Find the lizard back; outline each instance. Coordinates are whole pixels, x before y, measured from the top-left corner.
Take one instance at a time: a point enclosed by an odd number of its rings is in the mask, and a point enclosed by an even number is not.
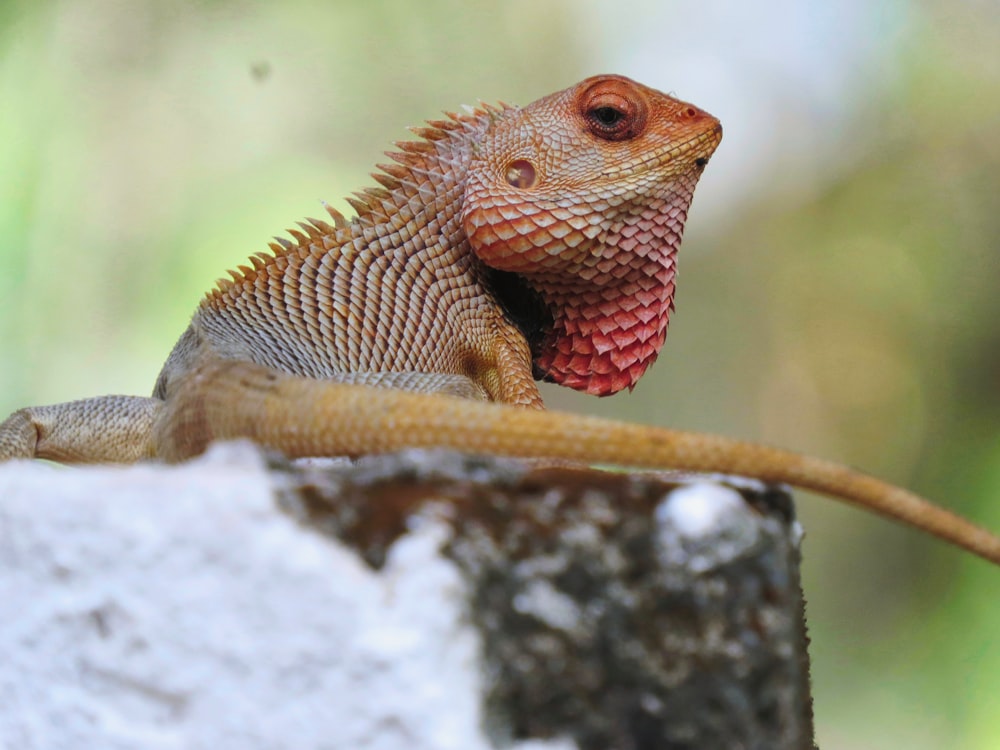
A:
[[[331,210],[336,225],[313,219],[290,231],[295,241],[279,238],[271,246],[272,254],[259,253],[206,296],[162,371],[154,395],[165,395],[171,378],[188,370],[193,362],[208,351],[221,358],[246,360],[292,374],[324,379],[364,373],[442,373],[467,376],[483,386],[490,399],[525,405],[541,405],[531,373],[531,354],[523,329],[512,320],[489,278],[497,275],[475,258],[463,229],[461,211],[468,166],[474,147],[491,122],[505,110],[487,109],[437,122],[417,130],[424,140],[399,142],[400,152],[390,154],[396,161],[374,176],[387,187],[367,189],[351,200],[359,215],[349,223]]]

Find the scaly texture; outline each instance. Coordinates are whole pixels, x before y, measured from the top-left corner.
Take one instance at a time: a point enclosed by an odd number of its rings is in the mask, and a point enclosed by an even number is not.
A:
[[[935,534],[1000,563],[1000,539],[913,495],[830,463],[715,437],[544,413],[535,379],[546,379],[601,396],[632,387],[656,357],[664,341],[672,307],[676,254],[696,182],[722,137],[717,119],[693,106],[619,76],[598,76],[521,108],[485,106],[414,129],[420,140],[403,143],[374,177],[379,184],[350,199],[358,215],[352,222],[332,211],[333,225],[312,219],[232,274],[205,298],[162,369],[152,398],[108,397],[18,411],[0,426],[0,459],[37,456],[69,461],[141,459],[152,455],[174,461],[200,452],[213,438],[247,436],[294,456],[365,453],[415,445],[439,445],[474,451],[664,468],[742,473],[834,494]]]

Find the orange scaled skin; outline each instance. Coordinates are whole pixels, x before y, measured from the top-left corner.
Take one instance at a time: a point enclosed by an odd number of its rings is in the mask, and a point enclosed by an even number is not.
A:
[[[333,227],[314,220],[293,234],[298,242],[272,245],[274,256],[260,255],[206,299],[165,367],[156,395],[165,396],[172,378],[188,370],[193,356],[211,348],[217,357],[248,360],[287,373],[347,382],[385,382],[386,373],[440,373],[468,378],[488,400],[533,407],[543,405],[534,380],[540,377],[600,396],[633,387],[663,345],[672,304],[675,257],[696,182],[722,137],[719,121],[697,108],[619,76],[597,76],[524,107],[484,108],[415,130],[424,140],[398,143],[400,149],[375,177],[386,188],[364,191],[353,200],[358,219]],[[528,321],[513,321],[508,311],[522,293],[535,299]],[[516,274],[521,290],[503,293],[490,269]]]

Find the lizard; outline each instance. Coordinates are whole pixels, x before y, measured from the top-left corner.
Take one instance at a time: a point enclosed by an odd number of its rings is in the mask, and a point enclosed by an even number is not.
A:
[[[16,411],[0,425],[0,460],[35,457],[67,462],[179,461],[197,455],[216,439],[247,437],[292,457],[358,455],[429,446],[470,452],[631,467],[736,474],[817,491],[909,524],[1000,565],[1000,537],[908,491],[832,462],[721,436],[672,430],[545,410],[536,381],[545,380],[602,397],[633,387],[656,358],[664,342],[673,305],[676,257],[696,184],[723,136],[719,120],[697,107],[619,75],[600,75],[522,107],[484,104],[412,128],[417,138],[399,142],[373,175],[378,184],[348,198],[357,215],[350,221],[328,206],[332,224],[311,218],[220,281],[204,298],[169,356],[149,397],[106,396]]]

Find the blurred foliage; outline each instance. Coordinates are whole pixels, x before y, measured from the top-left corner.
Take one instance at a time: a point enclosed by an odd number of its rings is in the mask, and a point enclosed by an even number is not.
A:
[[[213,281],[283,228],[361,186],[391,140],[407,136],[402,127],[479,97],[524,102],[615,64],[584,4],[569,3],[259,3],[244,1],[139,3],[91,2],[0,3],[0,410],[109,392],[145,393],[201,295]],[[1000,528],[1000,74],[1000,21],[994,4],[970,2],[912,4],[892,63],[899,72],[888,92],[859,91],[847,152],[827,154],[828,171],[802,183],[788,167],[761,174],[753,195],[726,209],[714,227],[704,223],[697,198],[681,263],[678,309],[662,360],[632,395],[602,401],[547,388],[551,405],[773,442],[856,464],[954,506],[993,528]],[[1000,745],[1000,600],[997,571],[919,536],[827,502],[801,502],[819,741],[822,747],[994,748]],[[715,161],[740,158],[723,145]]]

